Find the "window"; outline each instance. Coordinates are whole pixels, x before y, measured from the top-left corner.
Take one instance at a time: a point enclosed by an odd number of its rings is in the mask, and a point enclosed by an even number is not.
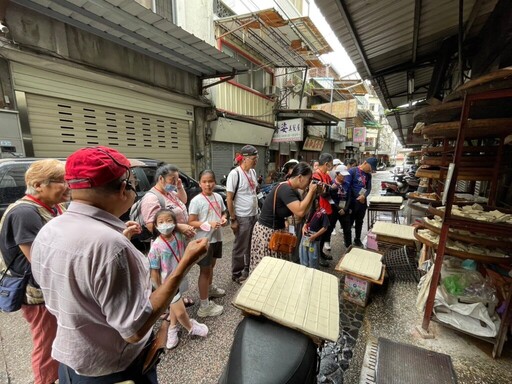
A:
[[[235,77],[234,81],[239,84],[257,91],[261,93],[265,93],[265,89],[269,86],[272,86],[273,76],[259,64],[253,62],[243,55],[223,43],[222,47],[222,51],[231,57],[246,65],[248,69],[247,73],[240,74]]]

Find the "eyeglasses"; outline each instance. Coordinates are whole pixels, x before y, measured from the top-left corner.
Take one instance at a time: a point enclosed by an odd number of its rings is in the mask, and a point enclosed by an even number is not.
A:
[[[50,184],[54,183],[52,184],[59,184],[66,185],[68,184],[67,181],[63,180],[49,180],[48,183]]]

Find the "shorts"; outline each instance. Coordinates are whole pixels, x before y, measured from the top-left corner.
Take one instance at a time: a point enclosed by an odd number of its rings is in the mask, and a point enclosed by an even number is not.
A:
[[[201,261],[197,263],[199,266],[206,267],[211,266],[213,261],[213,257],[217,259],[222,257],[222,241],[218,241],[220,242],[210,243],[208,249],[207,254]]]

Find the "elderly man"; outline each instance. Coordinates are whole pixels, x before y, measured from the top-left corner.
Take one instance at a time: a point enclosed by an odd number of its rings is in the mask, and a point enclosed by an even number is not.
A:
[[[59,379],[60,384],[75,383],[112,383],[130,380],[136,383],[157,383],[156,366],[143,374],[142,369],[149,345],[152,327],[161,315],[169,306],[181,279],[190,267],[207,249],[207,239],[194,241],[187,247],[184,257],[175,272],[152,293],[148,260],[133,246],[127,237],[140,231],[140,227],[132,221],[126,225],[117,218],[128,210],[135,200],[135,181],[130,170],[130,164],[124,155],[108,147],[81,148],[67,159],[65,177],[72,192],[72,201],[67,212],[48,223],[39,233],[32,245],[32,270],[43,291],[47,307],[57,319],[58,327],[52,353],[53,357],[60,362]]]
[[[259,158],[257,149],[251,145],[246,145],[240,150],[241,157],[239,166],[235,168],[229,173],[226,184],[227,196],[227,205],[230,216],[231,224],[231,228],[235,236],[232,253],[232,280],[240,284],[247,279],[249,273],[250,259],[250,251],[253,228],[257,220],[258,208],[257,188],[258,184],[255,168]]]
[[[362,228],[367,208],[367,196],[371,193],[372,176],[372,172],[376,172],[377,160],[375,157],[367,159],[359,166],[348,169],[349,174],[344,181],[349,191],[350,197],[350,223],[351,227],[355,223],[355,235],[353,244],[362,247],[361,236]],[[350,246],[345,239],[346,246]]]

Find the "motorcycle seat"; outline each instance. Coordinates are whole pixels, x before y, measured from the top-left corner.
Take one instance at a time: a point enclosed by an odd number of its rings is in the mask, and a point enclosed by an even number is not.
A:
[[[283,326],[261,316],[257,317],[250,316],[243,319],[237,328],[227,364],[219,381],[222,384],[232,383],[243,384],[262,384],[266,383],[281,384],[316,383],[317,367],[317,347],[309,337],[295,330]]]

